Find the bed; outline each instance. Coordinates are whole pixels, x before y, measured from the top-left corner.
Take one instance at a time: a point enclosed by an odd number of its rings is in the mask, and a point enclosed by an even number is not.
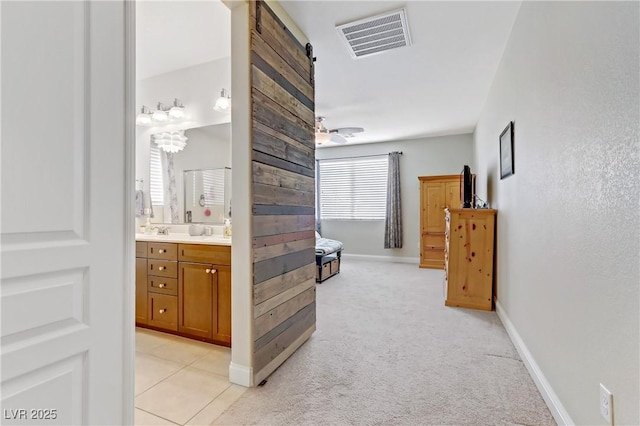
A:
[[[316,278],[316,282],[322,282],[340,272],[341,253],[343,246],[341,241],[324,238],[316,231],[316,247],[315,247],[317,271]]]

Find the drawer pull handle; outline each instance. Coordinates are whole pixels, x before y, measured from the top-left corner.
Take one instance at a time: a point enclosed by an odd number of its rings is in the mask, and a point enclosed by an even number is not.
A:
[[[166,268],[162,266],[161,266],[157,269],[160,271],[164,270]]]
[[[158,252],[159,253],[161,254],[165,252],[165,250],[163,249],[159,249]]]
[[[158,285],[159,288],[163,288],[167,285],[163,283],[162,283]]]
[[[160,309],[158,312],[161,314],[165,313],[166,311],[166,309],[162,308],[164,309]]]
[[[211,269],[206,269],[205,271],[206,273],[210,273],[211,271]]]

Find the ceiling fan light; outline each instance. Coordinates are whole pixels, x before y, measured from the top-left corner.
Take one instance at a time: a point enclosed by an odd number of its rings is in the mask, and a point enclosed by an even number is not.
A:
[[[316,132],[315,135],[315,143],[319,145],[320,145],[327,142],[331,140],[331,134],[330,134],[326,132]]]

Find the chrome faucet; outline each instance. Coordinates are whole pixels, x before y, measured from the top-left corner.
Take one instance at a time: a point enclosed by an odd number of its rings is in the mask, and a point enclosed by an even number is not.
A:
[[[165,227],[167,226],[163,227],[157,227],[158,233],[158,235],[169,235],[169,227]]]

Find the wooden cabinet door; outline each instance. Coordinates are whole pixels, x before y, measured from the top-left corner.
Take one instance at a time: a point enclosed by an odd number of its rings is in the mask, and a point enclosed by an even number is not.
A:
[[[454,182],[447,182],[444,184],[445,188],[445,208],[461,208],[460,181],[456,181]],[[444,214],[443,217],[444,220]]]
[[[222,343],[231,344],[231,269],[227,266],[214,265],[213,268],[217,270],[216,275],[218,279],[213,281],[214,294],[213,292],[214,300],[213,327],[213,339]]]
[[[429,233],[444,233],[444,218],[445,198],[444,183],[440,182],[424,182],[424,208],[425,225],[423,231]]]
[[[141,324],[147,324],[148,313],[147,310],[148,303],[147,302],[147,258],[136,258],[136,272],[135,287],[136,291],[135,294],[135,322]]]
[[[179,267],[179,276],[178,280],[179,288],[178,294],[179,306],[178,331],[195,336],[212,339],[213,300],[214,283],[218,280],[217,272],[211,265],[194,263],[180,262]]]

